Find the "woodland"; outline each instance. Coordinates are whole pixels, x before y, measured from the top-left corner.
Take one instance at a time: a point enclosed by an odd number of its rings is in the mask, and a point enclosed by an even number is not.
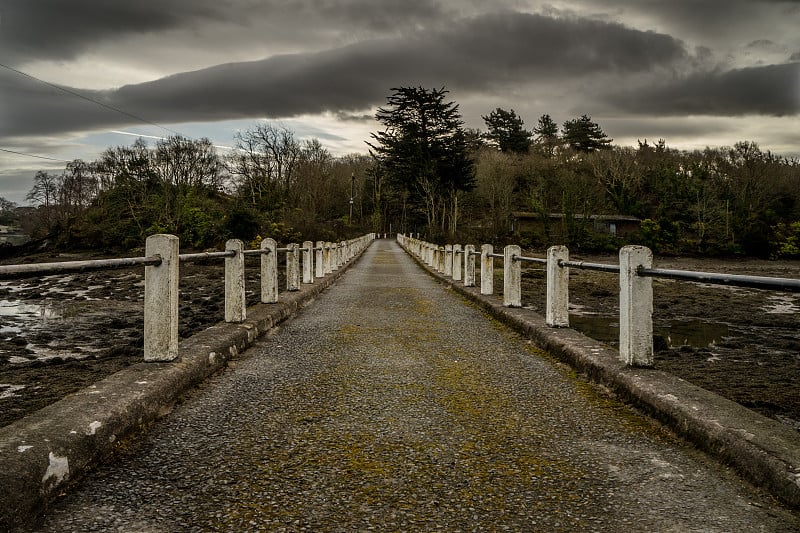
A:
[[[692,152],[670,148],[666,140],[640,140],[637,146],[617,146],[588,114],[558,123],[544,113],[530,130],[514,111],[497,108],[483,116],[485,130],[466,129],[456,102],[449,100],[446,88],[396,87],[374,116],[379,126],[366,145],[368,153],[335,156],[317,139],[300,139],[289,129],[261,121],[234,137],[235,149],[222,153],[208,140],[171,136],[150,144],[139,138],[132,145],[109,147],[94,161],[73,160],[61,172],[37,171],[27,199],[31,207],[19,207],[0,197],[0,224],[20,224],[36,243],[63,250],[129,251],[141,248],[148,234],[171,233],[180,236],[182,248],[208,249],[221,246],[227,238],[239,238],[254,245],[267,236],[282,242],[345,239],[368,231],[416,233],[437,242],[516,243],[533,250],[559,243],[584,252],[610,252],[625,244],[643,244],[662,254],[800,258],[800,161],[774,154],[749,141]],[[597,215],[633,217],[639,221],[637,230],[622,236],[599,230],[590,221]],[[533,230],[515,227],[513,219],[521,211],[541,221]]]

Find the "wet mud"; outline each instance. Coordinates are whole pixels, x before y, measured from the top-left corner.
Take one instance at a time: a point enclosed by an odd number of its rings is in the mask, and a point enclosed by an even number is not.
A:
[[[0,281],[0,426],[6,425],[95,382],[143,358],[143,309],[144,267],[118,270]],[[184,339],[224,319],[224,267],[221,261],[181,264],[179,311],[179,336]],[[247,258],[246,291],[248,306],[258,302],[260,291],[258,258]],[[38,258],[40,262],[72,260],[78,257]]]
[[[655,367],[674,374],[690,382],[800,430],[800,389],[796,385],[800,375],[800,294],[784,293],[670,280],[653,279]],[[619,288],[617,275],[600,272],[570,269],[570,323],[572,327],[607,344],[618,345]],[[726,261],[692,258],[657,258],[654,267],[662,268],[800,279],[800,263],[787,261],[732,260]],[[523,273],[523,305],[544,314],[545,274],[541,269],[532,268]],[[603,257],[582,257],[574,259],[617,265],[617,256]]]

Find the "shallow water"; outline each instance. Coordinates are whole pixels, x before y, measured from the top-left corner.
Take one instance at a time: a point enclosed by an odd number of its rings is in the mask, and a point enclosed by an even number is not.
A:
[[[654,325],[654,335],[660,335],[665,339],[670,347],[690,346],[694,348],[707,348],[720,342],[731,335],[729,326],[724,323],[690,318],[680,320],[671,320],[669,326],[662,326]],[[590,337],[606,343],[617,344],[619,335],[619,317],[597,314],[570,314],[570,326]]]

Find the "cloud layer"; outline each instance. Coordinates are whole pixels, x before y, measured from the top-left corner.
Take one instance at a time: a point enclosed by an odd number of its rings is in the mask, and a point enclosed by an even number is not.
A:
[[[669,2],[642,2],[638,0],[515,0],[297,0],[193,0],[118,2],[103,0],[5,0],[0,5],[0,62],[62,85],[108,106],[103,107],[5,69],[0,69],[0,146],[24,147],[24,139],[121,128],[145,122],[163,124],[241,119],[300,117],[325,112],[338,116],[370,116],[374,107],[383,104],[392,87],[404,85],[446,86],[471,114],[472,126],[480,125],[480,116],[496,107],[515,108],[532,124],[541,113],[551,113],[559,122],[585,112],[632,129],[636,122],[666,120],[679,129],[678,117],[701,116],[721,118],[758,117],[775,125],[774,116],[794,120],[800,112],[800,4],[792,0],[731,0],[722,7],[714,0],[676,0]],[[101,80],[104,67],[117,73],[138,72],[120,84],[90,85],[104,90],[82,90],[84,79],[72,73],[98,70]],[[697,122],[687,123],[684,133],[705,139]],[[793,139],[786,125],[786,144]]]

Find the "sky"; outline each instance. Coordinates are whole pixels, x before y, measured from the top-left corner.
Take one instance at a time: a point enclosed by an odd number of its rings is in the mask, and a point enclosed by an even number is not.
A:
[[[638,140],[665,139],[669,147],[689,150],[726,146],[748,139],[777,154],[800,158],[800,1],[760,0],[435,0],[139,0],[132,2],[93,0],[0,0],[0,196],[23,205],[36,170],[61,171],[68,160],[94,160],[108,147],[132,144],[138,134],[149,140],[177,133],[192,138],[209,137],[223,154],[234,144],[234,135],[264,121],[293,130],[299,139],[316,137],[335,154],[367,152],[371,133],[382,129],[373,116],[396,86],[446,87],[468,127],[486,129],[482,117],[496,108],[513,109],[530,129],[547,113],[559,124],[588,113],[618,145],[636,146]]]

